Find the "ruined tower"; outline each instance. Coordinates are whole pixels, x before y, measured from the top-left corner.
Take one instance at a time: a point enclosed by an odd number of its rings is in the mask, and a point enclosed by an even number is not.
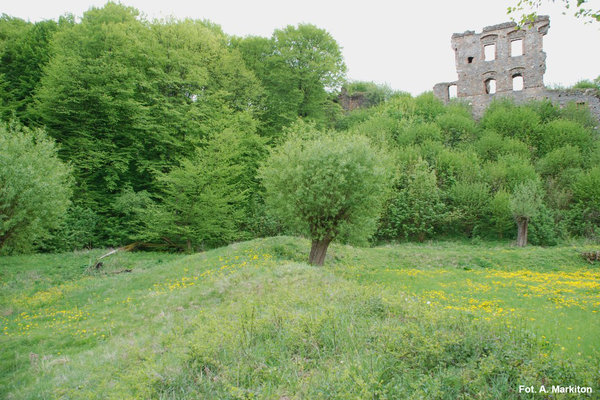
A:
[[[474,117],[480,117],[493,99],[500,97],[510,97],[518,103],[535,99],[548,99],[561,105],[573,100],[580,106],[587,105],[596,117],[600,117],[600,98],[590,91],[564,91],[548,90],[544,85],[543,78],[546,68],[546,54],[543,50],[543,37],[547,34],[550,22],[548,16],[539,16],[534,22],[520,28],[513,22],[509,22],[486,27],[479,34],[472,31],[452,34],[451,46],[455,53],[455,59],[458,81],[439,83],[434,86],[434,95],[446,103],[454,98],[468,102],[472,107]]]

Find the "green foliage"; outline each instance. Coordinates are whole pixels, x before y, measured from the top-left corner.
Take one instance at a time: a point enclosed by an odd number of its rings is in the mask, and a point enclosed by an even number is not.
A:
[[[373,113],[373,109],[357,108],[343,115],[338,118],[335,124],[335,129],[339,131],[345,131],[349,130],[356,125],[361,123],[365,121],[370,118]]]
[[[595,6],[590,7],[590,4],[588,0],[562,0],[561,3],[565,10],[562,14],[566,14],[568,10],[576,18],[580,18],[586,23],[600,22],[600,9],[596,9]],[[519,0],[514,7],[508,7],[508,13],[511,14],[519,13],[517,22],[521,25],[525,25],[534,21],[537,17],[537,10],[546,2],[543,0]]]
[[[579,234],[584,234],[597,237],[600,233],[599,226],[600,228],[600,167],[596,166],[586,172],[579,173],[572,184],[573,200],[573,206],[570,215],[572,223],[572,228]]]
[[[554,246],[558,244],[558,238],[555,219],[551,210],[543,203],[539,207],[535,219],[530,220],[532,221],[528,226],[528,241],[533,245],[550,246]]]
[[[488,206],[489,220],[491,229],[498,238],[501,238],[508,234],[513,230],[514,225],[514,221],[511,210],[510,199],[510,193],[504,190],[500,190],[495,193]]]
[[[488,184],[477,182],[473,183],[469,182],[457,181],[450,189],[448,194],[456,222],[456,227],[460,229],[466,234],[470,236],[481,229],[481,224],[487,211],[491,196]]]
[[[365,241],[374,231],[381,207],[388,191],[390,171],[386,156],[375,150],[366,137],[315,133],[315,139],[307,140],[296,137],[291,138],[274,151],[259,173],[266,189],[267,205],[280,220],[296,231],[303,233],[316,240],[340,238],[356,242]]]
[[[542,198],[542,191],[539,182],[534,179],[518,184],[511,195],[510,204],[511,211],[516,221],[527,221],[531,220],[537,216],[543,203]]]
[[[562,116],[561,115],[561,109],[558,105],[554,105],[549,99],[543,100],[532,100],[522,106],[529,108],[539,115],[541,123],[547,123]]]
[[[147,238],[154,241],[164,240],[169,244],[189,251],[215,247],[243,237],[242,227],[247,217],[247,197],[256,189],[254,180],[257,158],[253,153],[262,143],[261,139],[252,134],[240,135],[236,132],[226,131],[212,139],[192,157],[181,162],[181,166],[174,169],[159,178],[163,188],[162,203],[149,209],[146,230]]]
[[[526,181],[538,179],[538,175],[533,165],[526,159],[513,155],[502,156],[495,162],[488,162],[483,167],[483,180],[487,182],[493,190],[506,190],[511,191],[519,184]]]
[[[436,171],[440,188],[447,191],[456,181],[461,180],[467,182],[471,182],[478,181],[481,172],[479,159],[476,154],[468,150],[456,150],[433,143],[429,142],[422,146],[423,155]]]
[[[30,130],[12,121],[10,124],[0,123],[0,253],[20,252],[30,250],[33,243],[44,238],[50,229],[58,227],[69,206],[71,193],[70,167],[59,160],[55,143],[42,129]]]
[[[583,107],[574,102],[569,102],[566,106],[560,109],[560,116],[561,118],[575,122],[586,128],[592,129],[597,126],[598,122],[597,118],[593,115],[588,107]]]
[[[264,100],[265,109],[261,118],[265,123],[264,132],[267,136],[276,137],[283,127],[287,126],[300,117],[315,121],[321,126],[329,125],[328,116],[336,113],[332,101],[330,93],[339,89],[342,85],[346,69],[339,45],[328,32],[310,24],[300,24],[276,30],[270,39],[257,37],[237,38],[233,41],[234,47],[238,49],[247,65],[256,75],[265,89]]]
[[[497,161],[502,155],[514,155],[524,159],[530,158],[531,155],[528,146],[520,140],[508,137],[504,137],[493,131],[485,131],[481,137],[473,144],[474,148],[484,161]]]
[[[456,229],[445,228],[444,233],[505,235],[507,196],[525,181],[540,180],[546,207],[544,227],[553,219],[559,238],[582,234],[594,236],[597,229],[595,203],[574,189],[600,161],[600,142],[594,128],[597,123],[587,108],[573,103],[561,109],[547,100],[518,105],[506,100],[495,101],[488,109],[480,123],[473,120],[470,106],[455,100],[446,106],[430,92],[415,97],[369,82],[344,82],[345,66],[339,45],[327,31],[306,23],[275,30],[270,37],[228,37],[219,26],[208,21],[168,19],[149,21],[133,8],[111,2],[100,8],[91,8],[79,22],[72,16],[32,23],[4,15],[0,18],[0,116],[17,116],[29,126],[43,126],[59,144],[59,157],[71,166],[75,183],[73,203],[64,222],[33,242],[41,250],[52,251],[102,245],[117,246],[138,240],[171,241],[172,246],[197,248],[210,247],[244,238],[288,232],[281,222],[289,222],[297,230],[310,233],[307,226],[271,215],[256,169],[266,157],[269,147],[302,136],[307,144],[320,140],[321,131],[336,126],[342,142],[357,135],[369,138],[372,147],[393,155],[396,165],[388,173],[398,175],[394,194],[380,228],[379,237],[422,239],[441,232],[439,221],[455,218]],[[208,208],[196,211],[197,194],[187,192],[186,179],[191,186],[207,188],[205,204],[225,204],[216,208],[225,222],[210,234]],[[343,84],[349,95],[361,94],[370,108],[343,114],[337,98]],[[364,241],[372,231],[376,218],[368,217],[365,232],[348,228]],[[343,224],[334,230],[339,238],[352,239]],[[198,216],[186,219],[177,205],[194,211]],[[206,152],[210,147],[223,157],[222,165]],[[230,169],[233,178],[228,180],[213,168]],[[552,237],[536,224],[533,235]],[[575,85],[590,89],[598,80]],[[483,207],[478,202],[483,198],[490,203]],[[389,232],[383,235],[383,227],[392,225]],[[204,227],[194,232],[196,222]]]
[[[22,121],[28,121],[29,115],[26,108],[31,105],[34,92],[37,88],[41,78],[43,69],[50,59],[50,42],[57,31],[72,24],[72,20],[67,17],[61,17],[58,22],[50,20],[34,23],[28,23],[19,19],[9,17],[4,14],[0,19],[0,118],[8,119],[15,116]]]
[[[392,196],[386,207],[385,212],[381,220],[377,235],[381,239],[393,240],[402,239],[415,239],[422,242],[428,237],[432,237],[439,226],[445,218],[444,204],[441,200],[441,191],[438,186],[435,171],[430,169],[426,161],[419,159],[402,173],[400,187]]]
[[[578,147],[583,153],[587,153],[592,146],[593,142],[593,137],[590,131],[576,122],[562,119],[557,119],[543,126],[541,139],[538,148],[540,154],[546,154],[558,148],[568,145]]]
[[[401,145],[404,144],[408,144],[413,142],[413,138],[405,134],[403,128],[405,125],[403,121],[399,121],[391,116],[379,114],[375,114],[363,122],[358,123],[349,130],[350,133],[366,136],[375,143],[382,144],[389,148],[394,147],[396,143]]]
[[[442,131],[445,142],[451,146],[456,146],[458,143],[473,140],[476,130],[476,126],[472,117],[454,113],[446,113],[439,116],[436,121]]]
[[[527,107],[520,107],[507,100],[496,101],[491,104],[486,111],[481,121],[481,127],[485,130],[491,130],[503,136],[517,139],[531,146],[537,143],[540,137],[540,128],[541,118],[535,111]]]
[[[93,210],[76,205],[72,205],[67,211],[66,215],[57,228],[50,230],[49,234],[36,245],[38,249],[45,252],[67,252],[77,250],[94,248],[98,244],[97,229],[97,225],[101,220]]]
[[[413,121],[406,124],[406,125],[398,135],[396,140],[399,145],[421,144],[427,141],[439,142],[442,141],[443,135],[442,130],[439,123]]]
[[[136,192],[130,187],[126,187],[116,196],[111,206],[108,227],[118,227],[115,229],[107,230],[107,238],[105,241],[108,245],[117,246],[124,244],[130,244],[139,240],[145,237],[148,224],[150,222],[147,210],[154,205],[154,201],[151,195],[145,190]]]
[[[551,151],[538,161],[537,168],[540,173],[545,176],[549,176],[558,177],[563,171],[574,168],[579,168],[583,166],[583,158],[580,149],[569,144],[555,149]]]
[[[360,94],[365,102],[361,107],[367,108],[375,106],[390,99],[394,92],[388,85],[380,85],[373,82],[353,81],[352,82],[345,84],[344,87],[349,96]]]
[[[151,24],[139,19],[135,9],[108,2],[104,7],[86,12],[81,22],[56,34],[52,42],[54,55],[48,64],[36,97],[35,114],[61,146],[61,156],[72,163],[77,184],[75,193],[78,204],[95,210],[104,220],[99,225],[101,238],[112,245],[130,234],[120,234],[130,229],[124,214],[117,211],[118,218],[113,218],[115,211],[114,204],[126,188],[156,196],[161,192],[156,177],[177,165],[180,158],[190,156],[201,141],[226,129],[252,130],[256,125],[252,115],[252,104],[257,94],[258,86],[252,74],[245,69],[238,53],[228,50],[226,37],[212,25],[197,21],[164,21]]]
[[[414,98],[414,114],[415,118],[419,119],[426,122],[432,122],[436,120],[439,116],[445,112],[445,108],[443,103],[438,98],[434,96],[433,92],[426,92]]]
[[[582,80],[578,81],[575,85],[572,86],[573,89],[594,89],[600,92],[600,80],[597,79],[593,81],[587,80]]]

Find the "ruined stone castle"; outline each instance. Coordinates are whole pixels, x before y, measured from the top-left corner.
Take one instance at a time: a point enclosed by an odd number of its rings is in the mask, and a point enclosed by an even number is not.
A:
[[[486,108],[494,98],[511,97],[518,103],[536,99],[548,99],[562,107],[571,101],[582,107],[589,107],[591,111],[600,122],[600,98],[597,92],[592,89],[582,90],[549,90],[544,85],[543,78],[546,68],[546,54],[543,50],[543,37],[547,34],[549,27],[549,16],[539,16],[534,22],[519,29],[515,23],[511,22],[485,27],[480,34],[473,31],[452,34],[451,46],[454,51],[458,81],[439,83],[434,86],[434,94],[446,103],[453,98],[468,102],[472,107],[475,118],[481,117]]]

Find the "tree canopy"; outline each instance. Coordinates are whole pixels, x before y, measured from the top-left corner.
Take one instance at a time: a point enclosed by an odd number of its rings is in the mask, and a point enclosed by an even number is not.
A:
[[[282,128],[294,122],[299,117],[314,121],[320,126],[327,126],[330,112],[335,112],[336,105],[329,96],[343,85],[346,68],[340,47],[329,33],[311,24],[301,24],[297,26],[288,26],[283,29],[275,30],[271,38],[251,37],[234,39],[234,46],[240,50],[247,65],[256,75],[266,90],[263,98],[265,129],[268,136],[274,136],[281,132]]]
[[[590,0],[559,0],[558,2],[562,4],[565,14],[568,12],[572,13],[574,17],[581,19],[587,23],[596,22],[600,22],[600,8],[596,8],[590,5]],[[545,3],[548,1],[545,0],[518,0],[515,6],[508,7],[508,14],[520,14],[518,18],[519,24],[523,25],[532,21],[536,18],[538,9]],[[556,0],[552,0],[553,4],[557,2]]]
[[[47,132],[40,143],[50,143],[71,177],[72,186],[57,197],[67,198],[43,227],[12,242],[10,249],[56,251],[98,246],[117,246],[137,242],[183,250],[209,248],[237,240],[278,234],[301,233],[318,241],[310,260],[323,259],[328,242],[335,239],[360,243],[434,238],[442,236],[516,238],[511,200],[520,195],[526,182],[538,182],[539,205],[537,215],[528,218],[529,242],[552,245],[560,239],[580,235],[593,238],[600,234],[596,191],[600,150],[596,119],[586,107],[571,103],[561,108],[545,100],[518,105],[508,100],[493,101],[479,122],[473,119],[470,106],[455,100],[445,105],[430,92],[415,96],[369,82],[347,82],[341,48],[329,32],[310,23],[281,27],[267,37],[233,37],[208,20],[147,19],[132,7],[110,2],[90,9],[79,20],[72,16],[33,23],[5,15],[0,18],[0,117],[9,132]],[[386,202],[366,192],[368,207],[353,196],[381,178],[367,172],[381,170],[393,176]],[[581,81],[575,86],[595,90],[597,81]],[[6,122],[15,118],[28,128],[10,128],[21,125]],[[578,7],[591,7],[589,2],[577,2]],[[286,165],[293,155],[296,164]]]
[[[58,158],[55,143],[40,129],[30,130],[16,123],[7,124],[2,122],[0,126],[0,254],[28,250],[37,241],[43,239],[50,229],[59,225],[70,203],[71,193],[70,168]]]
[[[314,131],[310,138],[306,139],[301,135],[294,136],[273,152],[260,172],[263,183],[266,189],[266,201],[271,210],[294,231],[308,235],[312,240],[312,247],[309,259],[310,264],[323,265],[328,245],[336,238],[343,238],[356,241],[366,239],[372,235],[390,184],[390,165],[386,163],[387,158],[373,147],[365,137],[328,134]]]

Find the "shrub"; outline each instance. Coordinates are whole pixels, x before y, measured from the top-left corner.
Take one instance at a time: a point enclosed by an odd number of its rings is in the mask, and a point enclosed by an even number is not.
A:
[[[542,129],[542,135],[538,150],[540,155],[546,154],[555,149],[569,145],[577,147],[585,153],[592,147],[593,141],[591,132],[579,123],[563,119],[559,119],[546,124]]]
[[[452,146],[464,141],[469,141],[474,139],[476,130],[476,125],[473,119],[460,114],[447,113],[439,116],[437,119],[437,123],[440,127],[444,138],[444,142]]]
[[[0,123],[0,253],[20,252],[29,250],[33,243],[46,237],[52,228],[58,228],[69,206],[71,193],[70,180],[70,168],[58,158],[56,144],[40,129],[30,130],[16,123]]]
[[[379,85],[373,82],[354,81],[348,84],[345,87],[349,96],[359,93],[363,95],[365,102],[362,106],[365,107],[372,107],[388,100],[393,95],[393,90],[387,85]]]
[[[499,134],[493,131],[485,131],[483,135],[474,143],[474,148],[481,157],[487,161],[495,161],[504,155],[514,155],[526,159],[530,157],[530,151],[527,145],[520,140],[508,137],[503,137]]]
[[[452,186],[449,191],[449,198],[459,226],[468,236],[471,236],[476,228],[479,229],[487,211],[488,205],[490,198],[489,185],[479,182],[467,182],[459,181]]]
[[[476,154],[471,151],[465,150],[455,150],[441,146],[437,150],[433,147],[429,146],[424,153],[429,163],[435,168],[438,178],[438,185],[445,190],[458,180],[467,181],[474,181],[478,180],[481,172],[478,158]]]
[[[247,173],[251,166],[241,161],[251,148],[249,143],[259,142],[230,131],[226,131],[208,141],[203,148],[197,149],[195,156],[182,161],[181,166],[160,177],[164,192],[162,204],[148,208],[150,223],[147,224],[148,238],[152,240],[166,239],[168,243],[190,251],[219,246],[240,238],[241,233],[239,227],[243,223],[246,212],[248,190]],[[247,137],[255,137],[252,133]]]
[[[414,112],[415,117],[423,121],[427,122],[431,122],[435,121],[437,117],[445,112],[445,107],[443,103],[437,98],[433,94],[433,92],[426,92],[414,98],[415,109]]]
[[[546,100],[535,100],[528,102],[524,106],[532,110],[539,115],[541,120],[540,122],[544,124],[560,117],[560,108],[554,105],[551,101],[546,99]]]
[[[483,177],[493,190],[500,190],[502,189],[511,191],[519,184],[526,181],[538,179],[538,175],[534,167],[530,163],[528,159],[524,159],[518,156],[510,155],[505,156],[501,156],[497,162],[491,162],[486,164],[483,169]]]
[[[103,241],[113,246],[117,246],[137,241],[144,237],[147,226],[147,210],[155,203],[148,192],[144,190],[136,192],[129,186],[121,191],[111,206],[112,211],[107,229],[108,237]]]
[[[576,83],[576,84],[572,86],[572,88],[577,89],[595,89],[599,91],[600,91],[600,84],[597,80],[595,81],[585,80],[581,80]]]
[[[501,238],[513,231],[514,221],[511,211],[510,202],[510,195],[507,191],[501,190],[496,192],[490,202],[488,208],[490,227],[493,232],[500,238]]]
[[[532,109],[525,107],[519,107],[508,101],[496,101],[489,106],[484,115],[481,122],[481,127],[486,130],[491,130],[503,136],[515,138],[529,145],[533,145],[538,142],[540,134],[540,126],[541,120],[538,114]]]
[[[528,232],[528,239],[531,244],[545,246],[554,246],[558,244],[558,238],[555,220],[552,210],[542,203],[538,209],[536,216],[529,225]]]
[[[545,176],[551,176],[555,177],[560,175],[564,171],[571,168],[580,168],[583,163],[583,158],[580,149],[569,144],[559,148],[557,148],[551,151],[538,161],[537,168],[540,173]]]
[[[89,208],[77,205],[72,205],[68,210],[64,219],[57,228],[51,230],[47,238],[41,240],[37,247],[40,251],[55,252],[65,252],[84,249],[93,247],[98,244],[97,227],[100,221],[100,217],[95,212]]]
[[[399,121],[386,115],[376,114],[367,120],[354,126],[350,131],[351,133],[365,136],[372,140],[375,143],[380,143],[390,147],[396,140],[400,141],[403,140],[398,138],[399,134]],[[412,140],[407,140],[406,144],[412,143]]]
[[[569,214],[570,216],[572,228],[577,234],[582,234],[590,236],[597,236],[600,232],[600,167],[596,166],[587,172],[583,172],[579,174],[572,183],[573,201],[573,206]]]
[[[407,172],[404,186],[393,195],[385,211],[378,233],[378,237],[385,239],[414,238],[421,242],[433,235],[437,227],[445,217],[444,205],[441,199],[441,192],[437,185],[436,173],[430,169],[426,161],[418,160]]]
[[[359,124],[369,119],[373,114],[373,109],[358,108],[347,113],[341,116],[336,122],[335,129],[341,131],[350,129],[354,126]]]
[[[397,140],[399,144],[420,144],[426,141],[442,141],[442,133],[440,127],[436,123],[428,122],[413,122],[411,123],[407,123],[403,131],[399,136]]]
[[[574,102],[569,102],[565,107],[560,110],[560,116],[561,118],[575,122],[586,128],[594,128],[598,123],[597,118],[593,116],[588,107],[582,107],[578,105]]]

